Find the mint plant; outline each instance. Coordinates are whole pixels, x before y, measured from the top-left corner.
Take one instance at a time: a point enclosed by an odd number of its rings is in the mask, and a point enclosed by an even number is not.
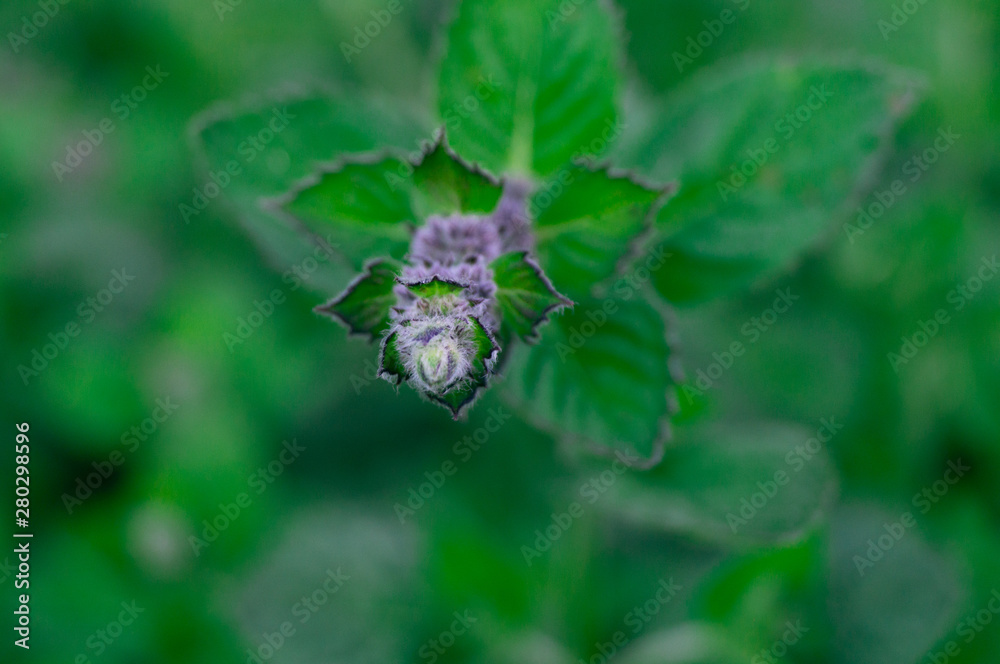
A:
[[[437,191],[442,200],[424,203],[431,212],[413,232],[404,263],[377,257],[341,294],[317,310],[345,324],[351,332],[380,342],[379,375],[394,384],[407,382],[426,398],[448,407],[456,418],[487,384],[498,365],[502,348],[516,338],[531,342],[537,328],[549,314],[573,303],[556,291],[532,257],[526,206],[527,184],[514,179],[502,189],[491,178],[467,166],[445,146],[443,133],[431,151],[412,170],[412,176],[437,186],[444,182],[436,169],[449,169],[458,181],[478,189],[477,203],[462,199],[462,192],[447,185]],[[287,205],[290,210],[308,209],[310,196],[324,196],[322,188],[335,186],[344,169],[322,177],[319,182],[295,193]],[[492,200],[496,208],[488,214],[475,214]],[[400,185],[385,171],[390,193]]]
[[[316,310],[378,345],[379,375],[396,386],[405,383],[458,418],[495,382],[526,420],[556,436],[571,451],[639,454],[652,466],[662,457],[682,381],[670,311],[741,291],[782,272],[820,241],[864,186],[896,124],[910,109],[920,86],[907,74],[867,63],[756,58],[698,71],[664,100],[650,99],[639,86],[623,101],[626,69],[620,16],[607,2],[461,0],[450,24],[430,120],[370,101],[362,94],[282,98],[265,107],[211,111],[196,127],[209,169],[225,169],[245,137],[258,131],[277,104],[296,119],[267,148],[273,155],[245,162],[227,192],[248,229],[271,255],[284,262],[299,258],[320,237],[338,248],[345,261],[322,270],[311,285],[335,296]]]

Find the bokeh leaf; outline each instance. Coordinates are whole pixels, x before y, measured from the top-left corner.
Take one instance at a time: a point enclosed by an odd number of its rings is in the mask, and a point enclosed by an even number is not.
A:
[[[916,83],[901,72],[849,64],[797,64],[759,60],[724,67],[699,75],[662,102],[650,126],[630,139],[622,151],[625,162],[662,181],[681,180],[680,194],[658,215],[658,228],[674,257],[666,269],[659,272],[654,282],[659,292],[673,302],[697,301],[734,290],[783,267],[815,243],[831,226],[832,217],[849,207],[859,188],[867,184],[887,135],[914,104]]]
[[[210,194],[226,198],[236,209],[241,223],[264,254],[282,271],[316,252],[316,242],[292,225],[260,207],[260,198],[276,196],[288,191],[295,183],[314,172],[319,164],[390,147],[410,149],[431,136],[431,129],[424,121],[399,108],[372,100],[360,94],[329,96],[283,96],[238,105],[226,104],[218,105],[196,117],[190,124],[191,140],[200,159],[204,180],[183,204],[205,208],[186,218],[190,224],[197,224],[218,200]],[[338,261],[322,261],[311,282],[315,287],[337,292],[353,275]]]
[[[829,614],[834,628],[833,662],[840,664],[902,664],[922,659],[938,639],[959,629],[961,649],[965,649],[967,635],[958,624],[964,596],[959,577],[947,558],[933,549],[918,532],[903,524],[916,524],[913,511],[889,513],[859,505],[852,505],[841,509],[835,514],[831,537]],[[940,652],[939,658],[948,659],[950,655]]]
[[[618,659],[623,664],[735,664],[746,660],[737,648],[727,640],[724,630],[708,623],[686,622],[645,636],[630,644],[624,649]]]
[[[279,661],[309,662],[350,661],[378,664],[403,661],[420,646],[411,610],[406,605],[421,593],[418,568],[423,546],[417,533],[371,508],[347,512],[327,506],[304,509],[290,515],[256,564],[241,574],[240,583],[226,598],[230,613],[238,620],[254,658],[270,659],[267,636],[277,634],[282,641]],[[281,626],[291,625],[282,639]]]
[[[610,489],[608,498],[601,503],[609,512],[631,523],[652,529],[683,532],[709,541],[738,545],[792,540],[800,536],[828,509],[836,488],[834,470],[817,432],[796,425],[780,424],[762,424],[719,427],[678,431],[678,441],[668,449],[661,464],[649,473],[624,476]],[[821,436],[828,438],[832,435],[824,429]],[[833,419],[831,428],[840,424]]]

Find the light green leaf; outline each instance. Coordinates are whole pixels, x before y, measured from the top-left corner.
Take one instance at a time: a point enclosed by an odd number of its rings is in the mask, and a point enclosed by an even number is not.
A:
[[[590,299],[578,302],[573,310],[554,317],[541,331],[540,341],[536,346],[516,348],[507,367],[505,388],[511,399],[535,425],[558,436],[569,450],[604,453],[619,450],[637,454],[655,464],[661,455],[673,383],[668,364],[670,348],[666,338],[666,325],[662,314],[645,301],[607,299],[603,301]]]
[[[729,544],[786,541],[800,537],[830,506],[836,486],[834,469],[816,431],[789,424],[750,424],[677,431],[677,441],[667,451],[661,464],[650,473],[625,475],[612,487],[602,505],[611,513],[631,523],[653,529],[684,532],[711,541]]]
[[[661,103],[651,126],[629,139],[622,151],[625,162],[662,181],[680,179],[680,193],[658,216],[658,228],[673,257],[666,269],[658,272],[654,281],[659,292],[673,302],[697,301],[731,291],[785,267],[814,244],[831,228],[834,218],[851,209],[860,189],[869,184],[886,138],[914,103],[916,84],[899,71],[847,64],[797,64],[760,60],[701,73]]]
[[[547,175],[577,156],[601,153],[619,132],[615,98],[621,58],[616,44],[621,40],[616,19],[598,2],[574,3],[551,0],[464,0],[448,34],[448,45],[439,80],[439,109],[455,148],[465,157],[499,174],[509,171]]]
[[[407,289],[417,296],[424,299],[429,298],[437,298],[445,296],[458,294],[465,290],[465,286],[435,277],[428,281],[420,283],[407,284]]]
[[[363,273],[356,278],[342,293],[328,303],[315,308],[316,311],[330,316],[346,325],[351,333],[364,336],[371,340],[377,339],[389,327],[391,309],[398,301],[393,289],[400,271],[400,265],[391,261],[379,260],[367,265]]]
[[[466,165],[446,147],[442,134],[438,141],[416,166],[403,159],[392,156],[373,162],[348,161],[318,175],[275,203],[311,231],[323,235],[332,235],[344,254],[358,267],[370,258],[386,256],[402,260],[408,248],[412,229],[432,214],[481,213],[492,211],[500,197],[500,185],[484,174]]]
[[[413,210],[421,220],[433,214],[479,213],[483,214],[492,212],[498,203],[501,192],[499,184],[488,175],[473,166],[467,164],[447,146],[442,133],[438,142],[413,171],[412,182],[408,189],[413,201]]]
[[[539,260],[547,275],[570,296],[584,298],[593,294],[594,287],[611,279],[631,256],[638,237],[648,228],[652,214],[664,200],[670,187],[650,188],[624,175],[611,175],[607,169],[595,170],[572,168],[560,173],[562,177],[542,187],[534,193],[529,208],[536,215],[535,230]]]
[[[496,259],[490,265],[497,288],[496,297],[501,316],[501,336],[505,339],[516,337],[526,341],[534,339],[537,327],[548,318],[549,314],[567,306],[572,306],[572,302],[558,293],[533,259],[529,258],[526,252],[512,252]]]

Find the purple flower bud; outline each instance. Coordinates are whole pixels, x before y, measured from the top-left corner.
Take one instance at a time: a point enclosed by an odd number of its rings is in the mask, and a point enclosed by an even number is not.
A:
[[[484,259],[488,262],[501,254],[501,244],[496,227],[488,218],[473,216],[456,216],[447,217],[431,216],[424,225],[417,230],[411,244],[410,258],[413,263],[452,265]]]
[[[534,245],[533,236],[530,229],[527,207],[527,198],[531,191],[531,184],[525,181],[513,180],[507,183],[497,207],[490,217],[490,220],[497,230],[501,243],[501,253],[525,251],[531,251]]]
[[[493,305],[493,300],[496,290],[492,272],[481,257],[474,262],[467,262],[456,265],[408,266],[404,268],[395,290],[401,310],[406,311],[416,308],[421,308],[428,313],[432,307],[437,312],[448,311],[456,305],[456,299],[468,305],[464,315],[472,314],[479,317],[491,332],[495,332]],[[464,289],[460,295],[450,299],[442,298],[421,301],[410,289],[411,284],[425,283],[435,279],[461,285]]]
[[[495,296],[497,289],[490,263],[511,250],[524,251],[531,243],[525,201],[530,186],[525,183],[509,183],[494,213],[482,216],[459,215],[430,217],[414,232],[407,264],[399,275],[394,291],[398,302],[392,313],[390,328],[383,339],[380,375],[395,384],[405,380],[427,397],[451,408],[456,417],[487,382],[494,369],[500,349],[495,340],[500,326]]]

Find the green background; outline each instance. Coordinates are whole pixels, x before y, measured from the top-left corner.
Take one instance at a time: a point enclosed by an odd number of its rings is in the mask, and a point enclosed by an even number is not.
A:
[[[287,620],[295,627],[270,662],[430,662],[420,651],[466,609],[478,619],[439,662],[589,662],[621,630],[630,644],[613,656],[624,662],[740,662],[770,650],[789,662],[940,662],[949,641],[959,650],[947,662],[993,662],[1000,649],[1000,624],[987,608],[1000,579],[1000,280],[990,281],[958,312],[948,294],[1000,250],[997,86],[1000,2],[929,0],[886,39],[877,24],[894,11],[890,2],[618,2],[628,33],[628,97],[659,97],[719,62],[767,52],[799,56],[868,57],[923,72],[926,95],[894,135],[894,150],[834,219],[825,237],[785,273],[721,300],[677,311],[681,356],[689,376],[709,366],[786,287],[800,297],[681,418],[728,425],[694,457],[666,470],[674,496],[652,505],[600,499],[529,568],[520,550],[581,495],[581,486],[608,466],[579,468],[515,414],[476,451],[455,446],[505,406],[494,389],[462,423],[369,375],[376,351],[310,311],[350,277],[348,266],[327,265],[306,279],[309,263],[276,264],[261,254],[223,195],[186,224],[179,207],[208,182],[192,140],[192,118],[219,101],[251,101],[284,91],[323,89],[344,100],[366,91],[392,109],[431,109],[449,3],[403,1],[404,10],[349,64],[339,47],[383,2],[241,2],[220,15],[211,2],[93,2],[70,0],[24,45],[0,44],[0,427],[4,427],[3,477],[12,477],[15,422],[31,423],[32,652],[11,647],[16,580],[0,568],[4,662],[242,662]],[[763,450],[792,434],[744,422],[782,420],[816,431],[824,417],[844,424],[803,477],[820,496],[801,529],[774,542],[763,510],[746,537],[730,537],[724,525],[685,521],[691,505],[738,475],[765,481],[788,466],[781,453],[743,463],[728,448]],[[950,127],[961,137],[869,230],[851,241],[843,226],[902,174],[906,162]],[[852,558],[909,510],[918,523],[862,577]],[[671,56],[724,10],[747,7],[682,73]],[[894,371],[886,356],[944,307],[950,319],[913,360]],[[116,128],[71,172],[58,180],[51,166],[108,116]],[[403,525],[394,508],[450,461],[457,470]],[[245,492],[250,502],[214,541],[196,553],[188,540]],[[18,370],[72,321],[81,329],[27,385]],[[63,497],[117,451],[125,461],[70,513]],[[923,514],[912,498],[959,461],[972,469]],[[340,567],[349,580],[302,624],[294,607]],[[112,104],[158,65],[169,75],[122,119]],[[107,286],[115,269],[136,277],[93,318],[77,308]],[[101,652],[89,643],[132,601],[145,611]],[[673,579],[680,591],[635,632],[633,608],[655,597],[661,579]],[[224,338],[270,297],[274,312],[242,343],[228,348]],[[130,429],[153,415],[159,398],[179,405],[144,441],[128,442]],[[0,7],[1,32],[18,31],[39,5],[18,0]],[[814,497],[799,482],[766,509],[797,507]],[[275,173],[287,168],[288,154],[264,150],[258,158]],[[292,440],[305,449],[293,462],[266,469]],[[778,648],[789,620],[809,630],[791,646]],[[966,621],[984,608],[991,623],[969,633]],[[382,140],[405,132],[371,126]]]

